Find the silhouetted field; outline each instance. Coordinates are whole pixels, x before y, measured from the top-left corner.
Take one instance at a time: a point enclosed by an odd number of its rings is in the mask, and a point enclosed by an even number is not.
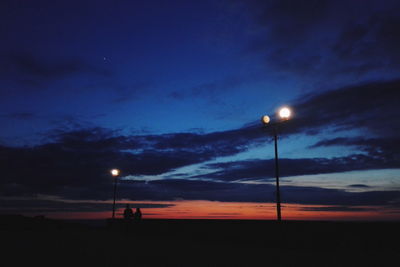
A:
[[[400,222],[326,222],[285,221],[281,223],[273,221],[198,220],[145,220],[127,225],[122,220],[110,227],[98,227],[56,220],[28,218],[20,216],[2,216],[0,221],[2,244],[6,247],[2,261],[12,263],[2,266],[34,266],[41,265],[64,266],[397,266],[399,259],[399,230]]]

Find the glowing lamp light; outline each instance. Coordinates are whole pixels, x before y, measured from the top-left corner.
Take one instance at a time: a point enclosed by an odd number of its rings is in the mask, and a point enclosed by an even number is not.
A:
[[[111,172],[112,176],[118,176],[120,172],[118,169],[112,169]]]
[[[289,119],[289,118],[291,115],[291,111],[288,107],[284,107],[280,109],[279,112],[279,117],[283,119]]]
[[[267,124],[270,122],[270,117],[266,115],[261,118],[262,123]]]

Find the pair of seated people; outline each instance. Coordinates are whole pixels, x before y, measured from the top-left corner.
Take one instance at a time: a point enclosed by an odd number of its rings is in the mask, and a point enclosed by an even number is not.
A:
[[[130,204],[127,204],[123,214],[124,218],[124,219],[129,220],[133,218],[135,220],[141,220],[142,216],[142,214],[140,210],[140,208],[136,208],[136,210],[134,214],[132,210],[129,205]]]

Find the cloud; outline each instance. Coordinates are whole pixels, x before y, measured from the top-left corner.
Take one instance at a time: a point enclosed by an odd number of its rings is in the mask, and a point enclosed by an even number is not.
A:
[[[202,200],[236,202],[275,202],[275,185],[267,184],[249,184],[226,182],[204,181],[196,180],[174,179],[165,179],[146,182],[125,181],[124,187],[122,185],[121,197],[134,200],[147,199],[158,200],[163,201],[181,199],[188,200]],[[335,189],[330,189],[315,187],[293,186],[281,186],[281,198],[284,203],[319,205],[364,206],[390,205],[400,197],[400,191],[380,191],[358,192],[351,192]]]
[[[200,135],[193,133],[181,134],[130,136],[120,135],[116,132],[101,128],[90,128],[88,129],[77,129],[70,131],[62,129],[52,132],[49,137],[53,140],[48,143],[31,147],[0,147],[0,158],[5,159],[0,162],[1,168],[5,170],[0,184],[3,192],[8,195],[54,194],[76,198],[83,194],[86,198],[103,199],[109,198],[109,189],[112,179],[109,174],[109,170],[116,167],[123,170],[123,175],[157,175],[165,173],[180,167],[202,162],[224,155],[231,155],[247,149],[251,142],[252,138],[245,138],[254,135],[250,129],[244,129]]]
[[[357,129],[361,129],[368,135],[376,135],[382,137],[394,137],[400,129],[400,118],[391,115],[397,113],[396,104],[400,99],[400,80],[392,80],[394,81],[372,82],[359,85],[343,87],[338,89],[307,96],[303,96],[294,101],[293,107],[295,114],[294,118],[286,123],[284,132],[289,133],[295,133],[302,132],[311,134],[315,134],[329,127],[333,127],[340,131],[345,131]]]
[[[322,81],[327,78],[331,79],[339,75],[343,77],[354,77],[379,71],[383,74],[399,68],[400,44],[399,16],[400,4],[395,1],[371,1],[367,3],[356,1],[338,1],[334,0],[312,1],[277,0],[263,1],[239,1],[255,22],[251,30],[259,33],[249,45],[247,52],[256,53],[263,56],[269,71],[287,72],[297,75],[309,75],[314,80],[322,77]]]
[[[357,206],[380,205],[391,205],[391,202],[397,199],[400,195],[400,191],[379,191],[357,192],[349,192],[340,190],[319,188],[315,187],[283,187],[281,194],[283,201],[289,203],[313,204],[330,205],[344,205]]]
[[[102,92],[108,96],[110,102],[117,104],[134,100],[139,98],[144,92],[149,90],[154,83],[147,81],[131,81],[128,83],[120,81],[111,69],[103,62],[100,64],[95,65],[80,58],[65,58],[65,56],[55,56],[49,57],[49,55],[41,56],[32,52],[16,51],[0,52],[0,56],[4,59],[0,63],[0,76],[4,85],[0,89],[0,94],[5,95],[12,94],[14,90],[18,93],[39,91],[56,87],[59,90],[66,90],[69,92],[73,90]],[[78,81],[78,87],[74,86],[70,86],[64,87],[71,82],[68,82],[83,76],[86,79]]]
[[[110,211],[112,208],[112,203],[108,203],[95,201],[84,201],[79,200],[77,201],[61,199],[51,199],[47,196],[40,196],[40,195],[33,198],[0,198],[0,212],[5,213],[41,212],[93,212]],[[174,206],[173,204],[153,203],[140,202],[131,204],[131,207],[146,208],[146,209],[159,208],[165,208],[169,207]],[[122,206],[125,204],[117,204],[117,206]]]
[[[280,174],[281,177],[301,175],[319,174],[326,173],[342,172],[356,170],[374,169],[393,168],[400,167],[400,161],[387,157],[378,157],[359,154],[354,154],[349,156],[332,158],[329,159],[325,158],[290,159],[284,158],[279,158]],[[211,169],[217,169],[217,171],[206,174],[192,176],[192,178],[204,178],[222,180],[222,181],[253,180],[267,179],[275,177],[275,163],[274,159],[265,160],[253,159],[254,160],[234,161],[230,162],[214,163],[206,165]]]
[[[349,185],[349,187],[358,188],[368,188],[369,186],[368,185],[360,184],[351,184],[353,185]]]
[[[51,61],[47,59],[40,59],[32,54],[20,52],[16,53],[8,53],[8,63],[17,71],[23,74],[26,74],[30,76],[42,78],[56,78],[68,75],[76,74],[81,72],[107,76],[110,75],[110,72],[104,69],[92,66],[80,60],[67,60],[60,58],[56,59],[52,58]]]
[[[301,208],[301,210],[306,211],[328,211],[347,212],[358,212],[369,211],[371,210],[370,206],[369,208],[358,207],[344,206],[329,206],[325,207],[307,207]]]
[[[375,138],[356,137],[352,138],[348,138],[338,137],[340,138],[326,139],[322,140],[309,147],[313,148],[316,147],[341,146],[353,146],[358,148],[359,150],[364,151],[372,158],[378,160],[381,164],[383,166],[389,163],[396,167],[400,162],[400,139],[395,137]]]
[[[400,43],[399,33],[400,19],[397,14],[385,10],[385,13],[381,12],[377,12],[371,15],[364,23],[358,22],[352,22],[342,31],[337,42],[332,48],[332,50],[337,57],[342,60],[364,62],[364,65],[360,64],[359,67],[367,66],[371,67],[375,66],[379,67],[384,66],[399,68],[400,51],[399,47]],[[399,10],[399,4],[394,8]]]
[[[4,51],[0,54],[3,59],[0,64],[0,76],[7,85],[12,84],[17,84],[19,89],[26,87],[25,90],[42,89],[48,84],[57,80],[85,74],[93,75],[99,77],[108,77],[113,74],[108,69],[91,65],[80,59],[68,59],[61,57],[55,57],[49,58],[40,56],[30,52],[18,51]]]
[[[11,119],[26,120],[30,120],[35,118],[36,116],[36,114],[32,112],[13,112],[15,113],[1,114],[0,117],[5,118]]]
[[[57,201],[42,199],[35,198],[15,199],[9,199],[5,198],[0,200],[1,206],[0,211],[3,213],[10,213],[33,212],[66,211],[70,212],[79,211],[109,211],[112,204],[102,203],[93,203],[87,202],[73,203],[69,202]]]

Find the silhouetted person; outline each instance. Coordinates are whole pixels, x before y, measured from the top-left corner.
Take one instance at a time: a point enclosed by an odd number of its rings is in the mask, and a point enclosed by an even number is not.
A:
[[[140,221],[142,217],[142,212],[141,214],[140,208],[136,208],[136,210],[134,214],[134,218],[136,221]]]
[[[132,210],[129,205],[130,204],[127,204],[123,215],[125,220],[130,220],[133,216],[134,215]]]

